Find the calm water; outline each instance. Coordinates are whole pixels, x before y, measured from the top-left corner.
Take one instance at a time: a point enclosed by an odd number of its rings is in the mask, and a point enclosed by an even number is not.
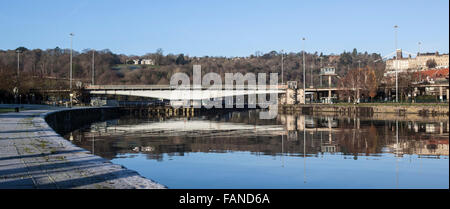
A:
[[[199,116],[191,118],[150,118],[141,119],[127,116],[119,119],[88,125],[64,136],[74,143],[98,155],[137,171],[144,176],[172,188],[449,188],[449,120],[430,122],[417,122],[405,120],[389,121],[326,116],[318,117],[299,115],[279,115],[275,120],[259,120],[257,111],[223,113],[218,116]]]

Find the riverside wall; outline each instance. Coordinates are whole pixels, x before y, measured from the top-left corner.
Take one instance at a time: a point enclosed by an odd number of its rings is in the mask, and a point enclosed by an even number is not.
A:
[[[425,116],[449,115],[449,106],[441,105],[366,105],[368,104],[360,105],[350,105],[328,104],[304,104],[300,105],[280,105],[278,109],[280,113],[301,113],[306,114],[329,113],[333,113],[341,115],[373,116],[375,114],[386,113],[402,115],[409,114],[415,114]]]

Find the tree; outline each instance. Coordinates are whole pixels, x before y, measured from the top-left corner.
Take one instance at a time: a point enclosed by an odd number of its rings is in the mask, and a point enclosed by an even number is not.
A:
[[[156,65],[160,65],[162,64],[163,54],[163,50],[162,48],[158,48],[156,51],[155,62]]]
[[[23,52],[28,51],[28,49],[22,46],[20,47],[19,47],[15,50],[18,51]]]
[[[358,54],[357,50],[355,47],[352,52],[352,57],[356,57]]]
[[[349,70],[345,76],[341,79],[340,79],[338,84],[339,88],[343,89],[345,90],[341,91],[341,95],[345,98],[347,98],[354,101],[358,98],[359,98],[360,93],[359,89],[362,87],[361,83],[365,81],[361,77],[361,72],[363,71],[356,68],[353,69]]]
[[[339,63],[342,65],[351,65],[353,63],[352,56],[351,57],[350,53],[343,52],[345,53],[341,54],[340,58],[339,59]]]
[[[170,76],[177,72],[183,72],[192,76],[192,65],[189,65],[191,58],[183,54],[171,54],[163,55],[163,49],[159,49],[145,56],[155,60],[156,66],[124,66],[118,65],[127,61],[131,64],[133,59],[143,58],[138,56],[115,54],[108,50],[96,51],[95,62],[96,84],[147,84],[168,83]],[[55,89],[63,89],[68,87],[70,49],[62,49],[58,47],[45,50],[30,50],[23,47],[20,62],[21,93],[26,92],[28,88]],[[357,63],[353,60],[362,60],[361,67],[366,66],[369,70],[373,70],[376,78],[376,84],[381,83],[385,67],[385,62],[373,62],[381,58],[380,54],[370,53],[362,53],[355,51],[358,57],[353,57],[351,51],[337,54],[338,62],[335,55],[327,55],[323,53],[305,53],[307,65],[307,80],[309,80],[309,68],[314,69],[314,73],[316,76],[318,63],[322,63],[322,66],[332,66],[336,68],[336,72],[340,77],[344,78],[349,82],[341,82],[340,85],[348,86],[354,89],[359,86],[359,94],[369,97],[371,88],[375,89],[374,85],[364,84],[365,79],[371,81],[371,74],[365,75],[365,69],[360,72],[348,70],[357,68]],[[270,51],[264,55],[259,51],[254,55],[232,59],[225,57],[212,56],[194,57],[195,64],[200,64],[204,73],[216,72],[222,75],[226,73],[264,73],[279,72],[281,68],[280,58],[278,52]],[[0,50],[0,97],[10,98],[17,71],[17,55],[15,49],[11,50]],[[89,83],[91,79],[92,53],[89,49],[81,52],[74,51],[73,56],[74,71],[73,78],[82,80],[83,83]],[[302,80],[302,52],[296,53],[291,52],[284,55],[284,80],[297,81]],[[357,98],[357,91],[348,90],[349,96]],[[319,84],[319,75],[314,77],[314,83]]]
[[[366,85],[369,92],[368,93],[369,96],[372,100],[377,94],[377,88],[378,90],[377,79],[375,73],[373,70],[368,69],[367,77],[366,82],[367,80]]]
[[[436,61],[433,59],[428,59],[426,62],[426,66],[429,68],[435,68],[437,65]]]
[[[398,74],[398,78],[399,96],[399,101],[404,101],[413,94],[414,88],[413,82],[415,81],[416,75],[415,73],[409,70],[405,72],[403,72]]]
[[[181,54],[177,57],[176,62],[176,64],[179,65],[184,65],[185,63],[184,55],[182,54]]]

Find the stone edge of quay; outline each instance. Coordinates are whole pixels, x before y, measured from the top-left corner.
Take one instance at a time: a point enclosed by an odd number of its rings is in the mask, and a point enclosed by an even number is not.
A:
[[[56,136],[51,137],[52,139],[60,141],[66,148],[74,148],[83,150],[87,152],[87,154],[100,159],[105,163],[112,165],[116,165],[120,166],[122,170],[125,170],[136,174],[132,180],[132,185],[136,189],[167,189],[167,186],[163,185],[152,180],[146,178],[142,176],[136,171],[129,169],[124,166],[119,164],[115,164],[108,160],[96,155],[92,154],[87,150],[81,147],[79,147],[64,138],[59,134],[47,123],[46,118],[54,113],[68,111],[83,109],[87,108],[92,109],[99,109],[116,108],[114,107],[78,107],[76,108],[65,108],[57,110],[48,109],[44,112],[39,114],[39,117],[35,117],[41,121],[36,121],[37,122],[43,122],[44,126],[46,126],[41,128],[49,128]],[[113,188],[116,189],[123,189],[121,188]],[[143,184],[146,187],[142,187]],[[33,123],[35,122],[34,119]]]

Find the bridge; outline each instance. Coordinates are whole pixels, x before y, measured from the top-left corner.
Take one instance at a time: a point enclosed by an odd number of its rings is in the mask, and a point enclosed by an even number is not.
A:
[[[303,89],[280,84],[281,85],[234,85],[230,88],[223,86],[218,88],[214,86],[184,86],[156,85],[88,85],[81,89],[78,89],[73,91],[69,89],[34,89],[32,91],[49,94],[68,94],[73,93],[75,99],[80,93],[88,95],[108,95],[129,96],[149,98],[162,100],[181,101],[199,101],[217,98],[233,97],[238,96],[257,95],[278,94],[285,98],[289,97],[290,99],[282,100],[288,104],[298,102],[302,103],[303,102],[298,100],[303,96]],[[315,94],[318,96],[323,95],[330,99],[333,92],[344,90],[356,90],[354,89],[345,89],[333,87],[311,87],[306,89],[306,95]]]
[[[219,88],[204,86],[178,86],[178,87],[167,85],[88,85],[85,89],[89,94],[106,95],[117,95],[130,96],[145,97],[166,100],[200,100],[216,98],[251,95],[268,94],[282,94],[286,93],[287,86],[285,85],[250,86],[246,85],[242,86],[233,86],[233,88],[226,88],[223,86]]]
[[[286,95],[285,97],[293,98],[297,95],[303,95],[303,89],[299,89],[295,90],[288,88],[288,85],[235,85],[231,88],[223,87],[215,88],[207,86],[192,86],[178,87],[167,85],[90,85],[84,88],[88,94],[95,95],[112,95],[131,96],[153,98],[163,100],[180,101],[184,100],[193,101],[198,101],[216,98],[220,98],[251,95],[262,95],[273,94]],[[341,89],[334,87],[326,87],[322,88],[305,88],[306,94],[318,94],[327,95],[328,101],[331,101],[332,92],[336,92],[340,90],[349,90],[347,89]],[[287,103],[291,102],[295,103],[296,99],[286,99],[285,102]]]

